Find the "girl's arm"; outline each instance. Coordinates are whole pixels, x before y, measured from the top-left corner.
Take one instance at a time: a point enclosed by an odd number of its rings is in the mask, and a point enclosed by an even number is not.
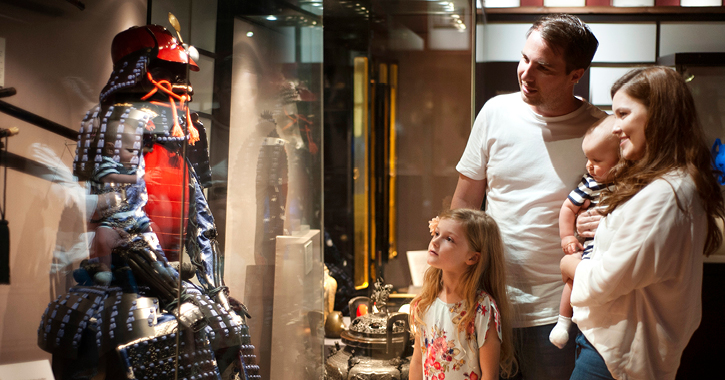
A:
[[[495,380],[499,379],[500,357],[500,349],[501,343],[495,330],[479,349],[479,363],[481,371],[481,380]],[[412,372],[412,362],[411,364],[411,374]]]
[[[419,335],[415,333],[414,350],[410,363],[409,372],[409,380],[423,380],[422,367],[422,356],[419,341]]]
[[[574,204],[568,197],[564,202],[561,208],[559,218],[559,224],[561,243],[561,247],[566,254],[570,254],[582,250],[583,248],[581,244],[575,236],[574,233],[576,217],[581,207]]]

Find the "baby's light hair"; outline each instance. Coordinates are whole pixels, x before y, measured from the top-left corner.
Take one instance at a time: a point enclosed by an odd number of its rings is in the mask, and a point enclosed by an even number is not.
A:
[[[602,118],[591,126],[589,128],[585,134],[583,142],[591,141],[594,146],[600,146],[608,143],[614,150],[619,146],[619,137],[612,133],[612,127],[615,119],[614,115],[609,115],[603,118]]]

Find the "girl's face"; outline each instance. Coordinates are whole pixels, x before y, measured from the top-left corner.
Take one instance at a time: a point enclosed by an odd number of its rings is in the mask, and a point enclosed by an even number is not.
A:
[[[463,226],[455,220],[445,218],[440,220],[432,238],[429,244],[429,248],[427,260],[428,264],[445,272],[458,273],[463,273],[467,270],[469,266],[476,263],[480,254],[471,250]]]
[[[631,161],[640,159],[644,156],[646,148],[645,131],[645,124],[647,120],[647,107],[638,100],[631,97],[624,91],[620,90],[614,94],[612,107],[615,117],[615,122],[612,132],[620,138],[620,147],[623,158]]]

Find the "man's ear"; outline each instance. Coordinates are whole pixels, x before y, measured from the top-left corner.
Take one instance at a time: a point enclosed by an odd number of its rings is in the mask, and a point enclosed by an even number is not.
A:
[[[477,264],[480,259],[481,255],[481,253],[479,252],[472,252],[467,259],[466,262],[467,265],[473,265]]]
[[[586,69],[580,68],[581,69],[576,69],[571,71],[570,75],[572,75],[572,80],[573,84],[575,84],[579,82],[579,81],[583,76]]]
[[[114,144],[111,142],[106,142],[104,146],[104,152],[106,156],[113,156],[114,150]]]

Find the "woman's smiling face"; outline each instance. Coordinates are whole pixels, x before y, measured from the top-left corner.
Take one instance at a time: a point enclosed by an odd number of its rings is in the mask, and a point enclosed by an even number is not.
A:
[[[641,159],[644,155],[646,150],[645,127],[647,119],[647,107],[637,99],[631,97],[621,89],[614,94],[612,107],[615,117],[615,122],[612,132],[620,138],[620,147],[623,158],[632,161]]]

